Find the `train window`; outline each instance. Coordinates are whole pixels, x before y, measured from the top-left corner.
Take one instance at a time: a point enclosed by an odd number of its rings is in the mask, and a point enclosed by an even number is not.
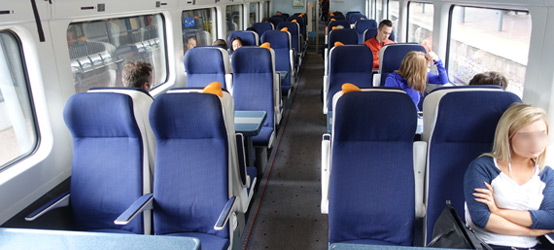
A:
[[[130,61],[145,61],[151,63],[153,67],[152,74],[152,89],[165,82],[167,77],[166,54],[163,16],[159,15],[148,15],[71,23],[67,29],[67,40],[71,65],[76,92],[83,92],[92,87],[122,87],[121,72],[125,64]]]
[[[263,15],[265,16],[262,16],[266,18],[270,17],[269,6],[270,2],[268,1],[267,1],[263,3]]]
[[[384,19],[383,7],[383,3],[382,0],[377,0],[376,3],[376,20],[380,21],[380,20]]]
[[[522,96],[530,43],[531,29],[531,16],[527,10],[510,10],[492,9],[458,6],[454,6],[451,10],[449,42],[448,69],[450,81],[459,84],[467,84],[475,74],[488,71],[495,71],[504,75],[508,80],[508,89],[521,97]]]
[[[2,81],[0,81],[0,169],[32,153],[37,144],[37,135],[35,127],[34,116],[30,99],[29,88],[24,66],[20,45],[17,39],[12,33],[6,32],[0,32],[0,76],[2,76]]]
[[[249,17],[249,21],[248,26],[250,27],[252,24],[257,22],[258,20],[258,9],[259,3],[250,3],[249,8],[249,13],[250,11]]]
[[[394,34],[398,34],[397,29],[398,22],[399,16],[399,1],[397,0],[389,0],[388,3],[388,10],[387,19],[391,20],[393,24],[393,31],[396,33]],[[395,39],[398,40],[398,38]]]
[[[408,35],[407,33],[408,42],[415,42],[421,44],[428,51],[430,51],[432,46],[433,19],[434,8],[433,4],[414,2],[409,2],[408,7]]]
[[[216,35],[216,23],[214,18],[216,13],[215,8],[210,8],[208,9],[190,10],[182,12],[182,17],[183,21],[182,24],[184,51],[185,51],[196,46],[204,46],[211,45],[215,39]]]
[[[226,7],[226,20],[227,32],[227,36],[232,32],[238,30],[243,30],[242,23],[242,18],[243,14],[242,5],[231,5]]]

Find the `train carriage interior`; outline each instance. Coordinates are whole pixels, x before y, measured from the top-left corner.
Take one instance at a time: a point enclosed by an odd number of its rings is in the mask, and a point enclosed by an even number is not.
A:
[[[554,119],[554,0],[190,0],[136,1],[56,0],[0,1],[0,230],[0,249],[424,249],[433,241],[435,224],[448,201],[465,222],[464,173],[472,160],[492,150],[496,127],[501,115],[514,103],[526,103],[545,110],[551,125]],[[426,70],[432,78],[415,101],[408,91],[388,86],[391,76],[400,75],[404,62],[415,51],[436,55]],[[128,85],[128,66],[139,61],[148,65],[146,88]],[[497,72],[508,82],[503,86],[469,86],[475,74]],[[381,41],[382,20],[390,20],[389,43]],[[546,166],[554,164],[553,149],[546,152]],[[370,40],[383,47],[374,52]],[[213,44],[220,39],[227,45]]]

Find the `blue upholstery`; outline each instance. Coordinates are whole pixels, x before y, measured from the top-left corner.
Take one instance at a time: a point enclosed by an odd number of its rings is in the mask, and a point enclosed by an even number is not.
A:
[[[143,234],[143,219],[141,215],[131,223],[125,226],[117,226],[112,221],[139,197],[143,194],[143,147],[141,134],[133,113],[133,106],[131,98],[127,95],[112,93],[79,93],[72,96],[68,101],[64,109],[64,120],[73,137],[73,150],[72,171],[70,193],[70,202],[74,225],[78,230],[104,230],[111,231],[124,230],[139,234]]]
[[[351,15],[354,14],[361,14],[361,12],[359,11],[348,11],[346,14],[346,20],[350,20]]]
[[[329,39],[328,48],[329,50],[334,47],[335,42],[340,42],[344,44],[345,45],[353,45],[358,44],[358,38],[357,33],[355,30],[351,29],[340,29],[338,30],[334,30],[329,33]]]
[[[228,175],[229,171],[228,138],[222,111],[222,105],[218,96],[212,94],[194,93],[169,93],[158,96],[152,105],[150,113],[150,121],[156,137],[157,147],[156,164],[154,184],[154,232],[159,235],[183,233],[201,233],[212,242],[219,238],[229,239],[229,233],[228,226],[219,232],[213,229],[219,215],[229,198]],[[202,246],[216,243],[203,241]]]
[[[269,131],[269,138],[261,133],[253,138],[255,145],[266,146],[270,143],[270,137],[273,132],[275,127],[274,110],[275,105],[274,80],[274,72],[271,52],[268,49],[256,47],[243,47],[233,54],[232,59],[234,88],[233,89],[233,95],[235,102],[235,110],[254,110],[266,111],[267,115],[262,128]]]
[[[242,31],[233,31],[228,37],[228,45],[231,46],[231,44],[232,40],[236,37],[238,37],[242,40],[243,44],[241,45],[246,46],[258,46],[259,44],[259,40],[257,35],[256,32],[252,31],[244,30],[240,30]]]
[[[295,17],[291,18],[291,23],[292,21],[292,20],[296,20],[300,27],[300,32],[305,40],[306,38],[307,40],[307,35],[305,19],[303,17],[297,16],[293,16]]]
[[[362,19],[366,20],[367,18],[366,16],[360,13],[354,13],[350,15],[347,20],[348,20],[350,24],[354,24],[358,21]]]
[[[273,16],[269,18],[269,22],[270,22],[275,26],[273,27],[277,27],[280,22],[286,22],[287,20],[287,18],[281,15],[279,16]]]
[[[328,34],[332,31],[332,28],[340,25],[343,26],[343,29],[350,29],[350,25],[348,21],[344,20],[340,20],[336,19],[335,21],[331,21],[328,26],[327,28]]]
[[[329,82],[328,103],[328,110],[332,112],[332,99],[335,93],[339,92],[343,83],[351,83],[359,87],[372,87],[373,83],[372,69],[373,55],[369,47],[362,45],[350,45],[348,46],[341,46],[333,48],[330,54],[329,71]]]
[[[287,95],[291,85],[291,74],[293,71],[291,63],[292,61],[290,53],[291,47],[289,34],[287,32],[283,32],[276,30],[272,31],[266,31],[261,38],[261,43],[269,42],[271,47],[274,51],[275,57],[275,71],[287,71],[288,73],[287,77],[281,83],[282,94]]]
[[[287,27],[288,31],[291,35],[291,45],[294,50],[298,53],[302,52],[301,51],[299,37],[300,37],[300,33],[299,24],[291,22],[282,22],[277,26],[277,30],[281,30],[282,28]]]
[[[377,28],[377,23],[375,20],[371,19],[372,20],[358,20],[355,25],[355,29],[358,34],[358,43],[361,44],[365,41],[364,38],[364,31],[370,28]]]
[[[191,49],[190,49],[185,53],[184,60],[184,64],[187,75],[186,74],[187,87],[198,87],[202,88],[214,81],[222,82],[222,88],[224,89],[228,88],[225,79],[225,75],[227,72],[225,59],[227,56],[223,55],[224,50],[216,47],[196,47]]]
[[[367,28],[363,35],[364,42],[370,39],[375,37],[377,34],[378,27],[377,29],[377,27],[375,28]]]
[[[377,244],[385,243],[398,245],[411,245],[413,240],[413,226],[415,218],[415,201],[413,159],[413,141],[417,124],[417,116],[415,107],[409,96],[401,92],[379,91],[369,91],[365,92],[349,92],[339,98],[334,112],[335,120],[332,145],[332,163],[329,190],[329,243],[356,241]]]
[[[424,140],[428,141],[427,184],[427,237],[426,242],[430,241],[435,221],[443,210],[446,200],[451,200],[453,206],[464,221],[464,206],[463,183],[464,174],[469,163],[481,154],[491,151],[497,122],[503,113],[513,102],[522,102],[515,94],[492,88],[443,88],[428,94],[424,102],[425,113],[424,134]],[[428,115],[437,119],[427,119]]]
[[[387,76],[400,68],[401,63],[406,54],[412,51],[420,51],[424,53],[427,53],[424,47],[418,44],[412,43],[406,43],[402,44],[398,43],[396,44],[391,44],[387,45],[381,49],[379,58],[380,64],[379,63],[381,77],[380,86],[384,86]]]
[[[267,22],[261,22],[257,23],[254,23],[252,26],[252,27],[258,34],[260,38],[262,36],[264,32],[271,30],[275,29],[274,28],[272,24],[273,23]]]

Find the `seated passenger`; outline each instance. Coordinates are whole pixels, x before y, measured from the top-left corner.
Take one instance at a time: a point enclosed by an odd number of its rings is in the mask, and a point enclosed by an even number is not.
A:
[[[392,40],[388,39],[392,32],[392,27],[393,25],[391,21],[385,19],[379,23],[376,36],[365,41],[364,44],[370,48],[373,54],[373,68],[379,68],[379,51],[384,45],[394,43]]]
[[[464,195],[466,202],[466,221],[475,231],[475,235],[495,249],[548,249],[538,242],[537,237],[554,231],[554,171],[549,167],[544,166],[549,133],[548,119],[545,111],[527,104],[515,103],[510,106],[501,117],[497,125],[492,151],[482,155],[471,162],[465,174],[464,181]]]
[[[226,50],[228,50],[228,46],[226,41],[223,39],[218,39],[213,42],[212,46],[217,46],[222,48]]]
[[[243,46],[243,42],[241,38],[239,37],[234,37],[231,42],[231,52],[233,52],[239,48]]]
[[[144,89],[146,91],[150,91],[152,79],[152,67],[150,63],[142,61],[138,61],[134,62],[130,62],[125,65],[122,72],[122,81],[125,87],[132,87]]]
[[[470,80],[469,85],[496,85],[501,86],[502,90],[506,90],[508,83],[508,82],[507,78],[503,75],[497,72],[493,71],[489,71],[487,72],[479,73],[477,74]]]
[[[419,113],[418,104],[425,90],[427,83],[440,84],[444,84],[448,83],[448,77],[442,62],[435,53],[431,52],[425,54],[419,51],[410,51],[403,59],[401,63],[400,69],[388,75],[385,81],[385,87],[395,87],[403,89],[412,99]],[[428,72],[428,66],[432,61],[436,66],[439,74],[437,75]]]

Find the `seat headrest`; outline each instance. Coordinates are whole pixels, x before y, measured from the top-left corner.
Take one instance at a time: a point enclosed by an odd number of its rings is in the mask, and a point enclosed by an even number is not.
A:
[[[205,87],[204,86],[203,93],[218,95],[217,96],[221,97],[223,96],[222,89],[222,85],[221,83],[216,81],[209,84]]]
[[[261,46],[260,44],[260,48],[272,49],[271,48],[271,46],[269,45],[272,45],[268,42],[263,43]]]
[[[350,92],[357,92],[361,91],[361,89],[355,85],[350,83],[344,83],[341,87],[343,95]]]
[[[279,31],[288,32],[288,27],[284,27]]]

